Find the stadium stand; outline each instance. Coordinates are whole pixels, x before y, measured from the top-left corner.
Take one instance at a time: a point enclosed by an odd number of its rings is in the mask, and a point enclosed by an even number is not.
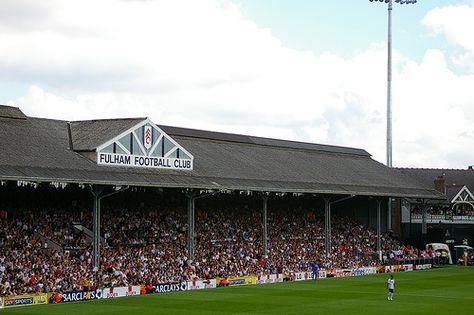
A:
[[[328,269],[376,266],[377,235],[380,231],[384,263],[428,254],[400,243],[389,231],[386,200],[393,197],[403,198],[444,199],[444,194],[372,159],[369,153],[361,149],[281,140],[156,125],[148,118],[66,121],[29,117],[16,107],[0,106],[0,221],[0,295],[7,296],[36,292],[58,292],[168,283],[199,279],[250,275],[289,274],[311,270],[310,263],[316,261]],[[346,213],[331,213],[331,207],[335,201],[360,198],[352,204],[345,203]],[[382,211],[385,224],[375,224],[375,216]],[[297,204],[306,197],[310,206]],[[279,198],[286,195],[294,199]]]

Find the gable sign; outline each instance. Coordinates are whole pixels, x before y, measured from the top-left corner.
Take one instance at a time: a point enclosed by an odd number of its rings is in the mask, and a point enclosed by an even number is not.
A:
[[[474,197],[473,195],[467,187],[468,186],[463,186],[462,188],[452,200],[451,203],[473,203],[474,201]]]
[[[148,119],[147,119],[130,129],[100,146],[96,149],[97,155],[97,163],[100,165],[151,168],[166,169],[189,170],[193,170],[193,156],[163,131]]]

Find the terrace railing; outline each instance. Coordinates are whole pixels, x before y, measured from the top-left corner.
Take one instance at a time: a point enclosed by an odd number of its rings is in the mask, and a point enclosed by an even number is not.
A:
[[[441,214],[426,214],[426,223],[434,223],[455,224],[474,224],[474,215],[461,215]],[[411,214],[411,223],[422,223],[422,214]]]

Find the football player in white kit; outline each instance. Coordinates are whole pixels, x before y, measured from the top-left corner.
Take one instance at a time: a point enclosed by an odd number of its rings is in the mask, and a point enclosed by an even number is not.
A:
[[[388,300],[393,300],[394,290],[395,285],[395,281],[392,274],[390,277],[387,282],[388,294]]]

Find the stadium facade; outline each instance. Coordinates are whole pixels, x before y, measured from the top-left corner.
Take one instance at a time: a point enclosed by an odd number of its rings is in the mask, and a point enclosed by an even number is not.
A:
[[[94,214],[94,265],[98,265],[100,250],[100,200],[132,187],[174,189],[182,191],[188,206],[188,247],[191,258],[194,250],[194,234],[195,200],[205,196],[236,191],[260,195],[262,204],[263,252],[266,253],[266,217],[268,196],[292,195],[313,198],[315,204],[322,202],[325,225],[326,250],[330,250],[331,209],[345,202],[355,200],[369,208],[375,207],[377,233],[388,229],[389,213],[387,206],[389,198],[407,200],[425,203],[446,199],[446,195],[436,190],[433,184],[418,180],[408,173],[398,169],[392,169],[372,159],[369,153],[361,149],[282,140],[157,125],[147,118],[114,119],[79,121],[68,121],[28,117],[17,107],[0,106],[0,144],[2,149],[0,155],[0,189],[11,184],[36,186],[44,184],[60,187],[70,186],[79,189],[89,189],[93,200],[91,210]],[[395,215],[396,226],[400,224],[400,215]]]
[[[431,242],[441,242],[449,244],[450,246],[464,244],[472,245],[474,238],[474,168],[471,166],[465,169],[439,169],[417,168],[400,168],[399,171],[426,185],[432,185],[438,191],[446,195],[446,199],[426,201],[405,199],[401,200],[399,209],[401,217],[401,225],[402,235],[409,239],[423,239],[424,243]],[[414,208],[420,211],[413,211]]]

